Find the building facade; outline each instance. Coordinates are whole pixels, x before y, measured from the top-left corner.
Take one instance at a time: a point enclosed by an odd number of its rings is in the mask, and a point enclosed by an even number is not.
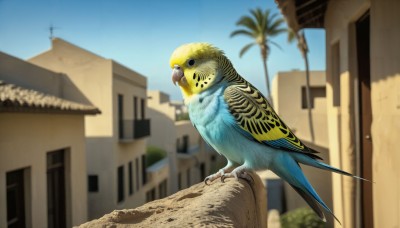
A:
[[[400,28],[397,24],[400,20],[400,1],[392,0],[366,0],[348,1],[342,0],[330,1],[320,0],[304,6],[302,1],[282,1],[277,2],[286,18],[290,27],[295,31],[306,28],[326,28],[327,96],[329,143],[331,164],[342,169],[373,181],[373,183],[336,175],[333,176],[333,191],[334,213],[342,221],[343,227],[400,227],[400,184],[398,175],[400,171],[398,164],[400,160],[397,143],[400,133],[400,63]],[[334,226],[341,227],[336,222]]]
[[[147,103],[146,99],[147,81],[145,77],[110,59],[106,59],[56,37],[52,42],[52,48],[28,60],[30,62],[53,71],[60,72],[68,76],[67,81],[68,86],[76,88],[81,92],[69,94],[77,102],[94,104],[102,110],[102,114],[94,117],[85,117],[85,128],[87,159],[87,168],[89,187],[89,218],[97,218],[115,209],[133,208],[145,203],[147,178],[146,165],[146,158],[147,138],[150,134],[150,121],[147,117]]]
[[[80,224],[87,220],[87,180],[85,176],[86,170],[84,115],[95,115],[101,112],[92,105],[74,102],[62,94],[69,88],[63,87],[63,75],[42,68],[0,52],[0,213],[0,227],[69,227]]]
[[[311,112],[312,126],[309,125],[309,121],[306,97],[306,72],[295,70],[286,72],[278,72],[274,78],[272,84],[272,93],[274,108],[286,125],[290,127],[293,132],[308,146],[320,152],[319,156],[321,156],[326,163],[329,164],[329,152],[327,108],[326,101],[326,82],[325,71],[310,71],[310,88]],[[331,173],[327,172],[321,172],[312,167],[302,166],[303,171],[314,187],[320,196],[329,207],[332,207],[332,194]],[[298,193],[294,191],[286,182],[283,184],[286,198],[285,203],[287,211],[302,207],[307,207],[307,204]],[[334,224],[331,218],[327,218],[330,225]],[[313,137],[310,135],[313,131]]]

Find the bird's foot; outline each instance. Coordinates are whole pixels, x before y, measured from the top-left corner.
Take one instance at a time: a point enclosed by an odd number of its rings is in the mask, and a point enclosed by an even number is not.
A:
[[[225,179],[228,178],[235,178],[237,181],[239,177],[240,178],[245,179],[249,184],[253,184],[254,182],[254,180],[252,176],[247,172],[245,167],[240,166],[235,169],[230,173],[226,173],[222,175],[221,176],[221,182],[225,183]]]
[[[220,169],[217,173],[207,176],[204,180],[204,182],[206,185],[210,185],[210,183],[214,181],[214,180],[219,178],[223,175],[225,174],[225,170],[224,169]]]

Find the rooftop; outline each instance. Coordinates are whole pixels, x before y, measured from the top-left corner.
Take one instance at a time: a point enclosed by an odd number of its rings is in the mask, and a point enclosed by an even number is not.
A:
[[[296,31],[305,28],[324,28],[324,18],[328,2],[328,0],[274,0],[277,4],[285,18],[290,28]]]
[[[26,112],[55,113],[78,114],[97,114],[101,113],[99,109],[93,106],[79,103],[67,100],[51,95],[40,92],[35,90],[29,89],[24,88],[13,84],[9,84],[2,81],[0,81],[0,112]]]

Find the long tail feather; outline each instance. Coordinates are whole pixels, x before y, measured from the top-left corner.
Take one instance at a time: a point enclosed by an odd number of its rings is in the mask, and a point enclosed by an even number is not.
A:
[[[353,175],[349,173],[339,169],[331,166],[322,162],[309,157],[305,156],[301,154],[295,154],[294,156],[296,161],[306,165],[318,168],[325,170],[331,171],[337,173],[348,176],[365,181],[369,182],[373,182],[369,180],[358,176]]]
[[[319,206],[318,205],[317,201],[315,200],[306,193],[301,189],[297,187],[290,184],[290,185],[308,204],[319,217],[325,222],[326,222],[326,218],[324,214],[321,210]]]
[[[272,171],[290,184],[310,206],[314,211],[321,219],[321,220],[326,221],[325,215],[318,205],[322,206],[329,213],[340,223],[340,222],[333,213],[330,208],[326,205],[313,188],[303,173],[298,163],[289,155],[283,152],[281,155],[275,158],[274,163],[272,167],[270,167]]]

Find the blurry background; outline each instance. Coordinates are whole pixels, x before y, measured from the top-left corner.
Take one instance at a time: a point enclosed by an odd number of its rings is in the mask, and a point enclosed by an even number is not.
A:
[[[116,209],[135,208],[147,202],[162,198],[200,182],[226,164],[225,158],[219,155],[203,140],[192,126],[178,88],[171,83],[170,55],[176,47],[189,42],[209,42],[222,49],[240,74],[262,91],[273,103],[275,110],[302,141],[319,152],[327,163],[375,182],[374,184],[306,167],[304,171],[317,191],[345,227],[400,227],[400,192],[398,140],[400,132],[400,41],[400,0],[264,0],[210,1],[68,1],[54,0],[42,1],[0,0],[0,227],[71,227],[99,217]],[[267,209],[282,222],[282,227],[302,226],[307,227],[342,227],[329,216],[327,224],[321,224],[298,194],[271,172],[259,172],[267,191]],[[275,20],[281,20],[280,33],[269,34],[264,41],[268,45],[267,62],[271,93],[267,93],[265,73],[259,47],[255,45],[240,58],[239,54],[243,47],[256,39],[240,35],[230,37],[233,31],[244,28],[235,24],[244,16],[251,16],[250,10],[268,10]],[[287,42],[291,34],[295,42]]]

